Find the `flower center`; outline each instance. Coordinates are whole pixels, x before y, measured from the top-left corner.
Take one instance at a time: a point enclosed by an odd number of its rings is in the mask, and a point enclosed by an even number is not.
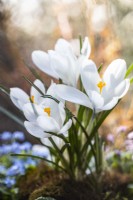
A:
[[[100,90],[100,93],[102,93],[102,90],[105,85],[106,87],[106,83],[102,81],[100,81],[97,85],[97,86]]]
[[[30,97],[29,98],[32,103],[35,103],[34,99],[35,99],[33,95]]]
[[[51,111],[50,107],[46,107],[45,109],[44,107],[44,113],[45,111],[48,115],[49,117],[51,113]]]

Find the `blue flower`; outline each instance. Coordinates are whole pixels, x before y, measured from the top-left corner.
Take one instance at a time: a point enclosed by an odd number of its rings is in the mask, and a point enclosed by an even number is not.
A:
[[[20,148],[20,143],[16,142],[13,142],[11,146],[12,148],[11,149],[12,153],[20,153],[21,149]]]
[[[25,168],[27,168],[31,166],[36,166],[37,162],[31,158],[28,158],[24,164]]]
[[[11,166],[10,168],[8,168],[7,172],[7,176],[14,176],[18,174],[19,174],[19,167],[16,165]]]
[[[3,154],[6,154],[11,153],[12,147],[11,145],[3,145],[2,148],[3,150]]]
[[[20,145],[20,150],[23,151],[27,151],[31,150],[32,145],[31,144],[30,142],[24,142],[24,143]]]
[[[24,141],[25,140],[25,136],[23,132],[19,131],[15,131],[12,136],[14,137],[12,138],[20,141]]]
[[[14,184],[15,186],[16,181],[13,177],[6,177],[4,180],[4,184],[9,188],[11,188]]]
[[[1,140],[5,141],[10,140],[11,140],[12,136],[12,133],[7,131],[6,131],[2,133],[1,136]]]

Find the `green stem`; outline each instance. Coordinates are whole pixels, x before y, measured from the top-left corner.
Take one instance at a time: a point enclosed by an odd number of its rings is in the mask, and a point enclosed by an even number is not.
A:
[[[62,153],[52,138],[49,138],[50,141],[53,146],[57,152],[62,162],[62,163],[64,166],[66,170],[70,176],[71,177],[73,177],[73,174],[69,167],[68,163],[64,156],[63,157]]]

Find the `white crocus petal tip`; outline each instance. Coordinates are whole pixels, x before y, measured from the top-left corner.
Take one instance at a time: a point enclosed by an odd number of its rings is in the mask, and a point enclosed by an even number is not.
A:
[[[61,38],[59,39],[58,39],[55,45],[55,49],[57,52],[64,53],[72,53],[72,49],[70,43],[66,40],[62,38]]]
[[[81,54],[87,57],[87,59],[90,55],[91,51],[91,47],[90,42],[88,37],[85,37],[81,51]]]
[[[116,82],[121,82],[124,78],[126,73],[127,67],[126,63],[124,59],[115,59],[115,60],[111,62],[105,71],[103,75],[103,80],[104,78],[105,82],[109,83],[107,82],[111,80],[110,79],[112,80],[112,78],[116,80]]]
[[[40,50],[37,50],[33,51],[31,55],[33,63],[42,71],[51,76],[57,79],[58,79],[58,78],[57,74],[53,70],[50,64],[50,60],[49,55],[45,52]]]
[[[122,81],[115,89],[115,95],[119,97],[119,99],[126,95],[127,91],[128,92],[130,85],[130,79],[126,79]]]
[[[115,107],[118,102],[119,98],[118,97],[114,97],[112,100],[105,105],[103,106],[101,110],[110,110],[114,107]]]
[[[16,107],[18,107],[21,111],[23,106],[23,105],[29,102],[29,95],[28,97],[27,93],[25,93],[22,89],[15,87],[14,88],[10,88],[10,98]]]
[[[72,120],[70,118],[67,123],[66,121],[66,123],[61,129],[59,132],[60,134],[64,134],[69,130],[72,125]]]

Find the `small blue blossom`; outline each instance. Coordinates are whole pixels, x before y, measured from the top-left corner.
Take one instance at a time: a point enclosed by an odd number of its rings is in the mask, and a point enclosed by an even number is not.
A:
[[[25,163],[24,165],[26,169],[27,168],[30,166],[36,166],[37,162],[31,158],[28,158]]]
[[[12,153],[20,153],[21,149],[20,148],[20,143],[17,142],[13,142],[11,146],[13,148],[11,149]]]
[[[10,188],[14,185],[15,185],[16,182],[15,178],[11,177],[6,177],[4,180],[4,184],[9,188]]]
[[[11,145],[4,145],[2,146],[3,150],[3,154],[6,154],[11,153],[12,147]]]
[[[19,131],[15,131],[12,136],[12,138],[16,140],[23,141],[25,140],[25,136],[23,132]]]
[[[38,156],[47,158],[49,155],[49,150],[45,147],[42,145],[33,145],[32,150],[32,154]]]
[[[7,172],[7,176],[14,176],[18,174],[19,174],[19,167],[16,165],[11,166],[10,168],[8,168]]]
[[[24,143],[20,145],[20,150],[23,151],[30,151],[32,147],[31,143],[29,142],[24,142]]]
[[[7,131],[6,131],[2,133],[0,138],[2,138],[0,139],[4,141],[11,140],[12,136],[12,133]]]

